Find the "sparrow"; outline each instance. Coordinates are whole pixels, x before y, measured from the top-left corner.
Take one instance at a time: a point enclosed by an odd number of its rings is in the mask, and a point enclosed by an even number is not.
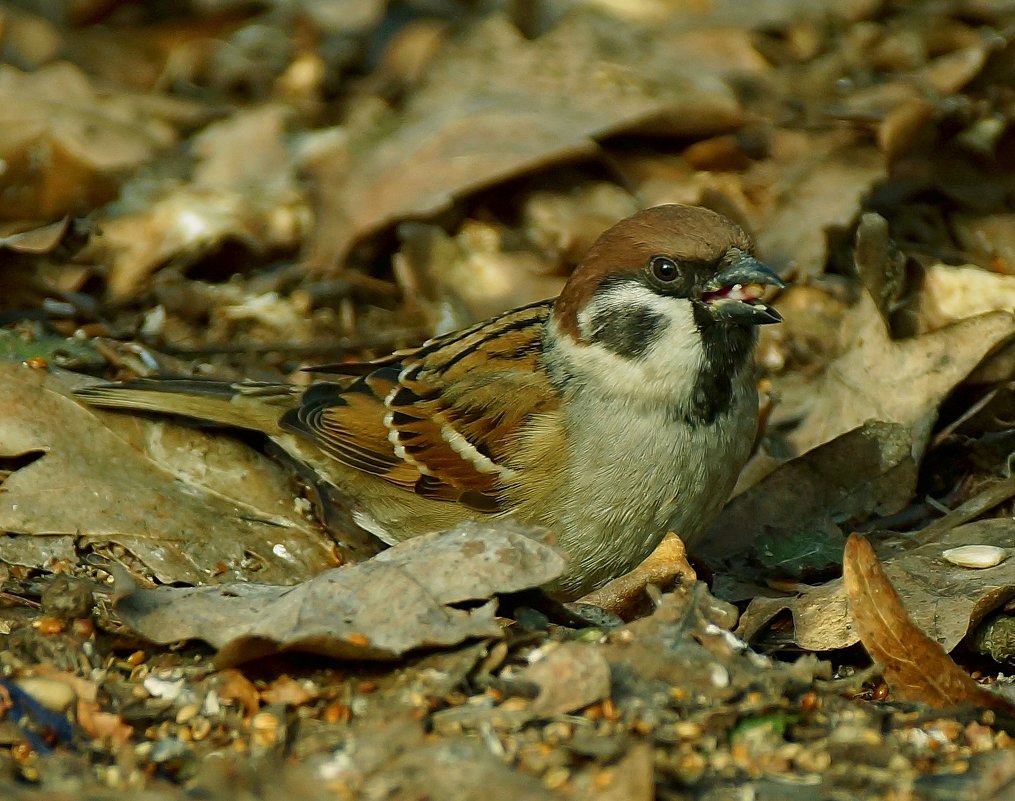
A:
[[[545,590],[562,601],[578,598],[638,566],[672,529],[692,548],[718,514],[751,451],[756,432],[758,406],[753,354],[759,325],[781,322],[780,314],[760,299],[765,286],[783,287],[780,277],[754,257],[752,241],[740,227],[717,213],[698,207],[663,205],[643,210],[605,230],[575,269],[558,297],[515,309],[470,327],[369,362],[326,365],[309,370],[337,375],[302,388],[286,384],[232,383],[201,379],[149,379],[84,387],[75,394],[91,405],[170,414],[263,433],[348,497],[356,524],[388,545],[422,534],[446,530],[466,519],[501,515],[551,530],[568,557],[567,571]]]

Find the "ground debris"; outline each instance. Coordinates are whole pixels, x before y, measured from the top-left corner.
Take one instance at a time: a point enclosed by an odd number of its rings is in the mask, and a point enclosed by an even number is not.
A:
[[[226,2],[169,5],[99,1],[2,6],[0,264],[0,797],[17,801],[378,799],[573,799],[579,801],[1008,799],[1015,784],[1013,725],[998,709],[950,708],[954,693],[927,694],[924,684],[945,674],[970,697],[1009,690],[1013,646],[1012,453],[1015,448],[1015,213],[1014,4],[963,0],[927,4],[850,0],[682,3]],[[705,205],[740,223],[789,285],[770,300],[785,322],[760,331],[758,357],[765,402],[755,456],[703,550],[683,558],[671,539],[653,562],[592,598],[621,616],[550,604],[533,588],[553,577],[559,558],[547,545],[510,539],[510,569],[449,551],[416,564],[428,541],[387,551],[357,524],[347,496],[258,436],[86,409],[68,396],[82,382],[168,376],[308,384],[307,365],[373,358],[556,292],[594,237],[640,207],[673,202]],[[906,613],[870,592],[848,597],[841,575],[845,540],[858,530],[869,540]],[[872,581],[873,565],[851,555],[846,570]],[[857,642],[861,630],[888,683]]]

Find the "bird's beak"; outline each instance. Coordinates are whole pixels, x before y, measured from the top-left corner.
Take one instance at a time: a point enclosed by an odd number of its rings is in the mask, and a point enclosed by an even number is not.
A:
[[[716,320],[741,325],[760,325],[782,322],[782,317],[777,311],[759,300],[766,286],[784,287],[785,283],[768,267],[751,256],[744,254],[728,267],[715,275],[705,286],[701,297]]]

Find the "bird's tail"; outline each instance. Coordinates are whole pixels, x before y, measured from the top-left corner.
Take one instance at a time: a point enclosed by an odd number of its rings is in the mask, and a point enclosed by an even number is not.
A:
[[[279,432],[278,420],[287,409],[297,404],[303,388],[281,384],[246,382],[232,383],[224,381],[193,379],[140,379],[128,382],[97,384],[79,388],[74,391],[75,396],[91,405],[106,408],[126,409],[180,416],[215,425],[256,430],[270,434]]]

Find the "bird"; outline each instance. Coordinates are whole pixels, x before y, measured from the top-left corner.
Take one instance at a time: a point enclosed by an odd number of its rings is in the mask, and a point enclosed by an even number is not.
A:
[[[730,219],[702,207],[671,204],[645,208],[604,231],[574,269],[557,298],[529,304],[468,327],[370,361],[306,367],[322,376],[308,386],[186,378],[149,378],[80,387],[76,396],[94,406],[176,415],[216,425],[260,431],[349,499],[355,524],[387,545],[450,528],[464,520],[503,517],[550,530],[569,560],[564,574],[543,589],[558,600],[575,600],[638,566],[671,529],[692,549],[718,515],[752,449],[758,423],[755,351],[758,326],[781,322],[781,315],[761,298],[768,287],[784,287],[777,273],[756,258],[751,237]]]

